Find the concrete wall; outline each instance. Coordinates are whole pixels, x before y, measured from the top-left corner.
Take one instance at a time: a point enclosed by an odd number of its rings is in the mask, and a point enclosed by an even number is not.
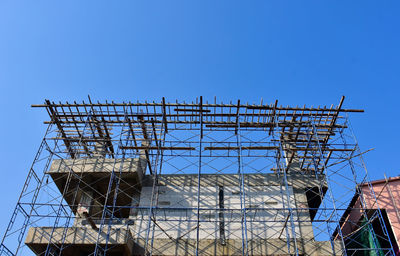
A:
[[[291,237],[291,251],[295,247],[288,211],[283,209],[290,207],[294,209],[293,214],[296,242],[301,254],[308,255],[333,255],[332,246],[329,241],[315,241],[311,222],[306,189],[317,186],[325,186],[325,182],[306,175],[292,174],[288,176],[289,190],[289,202],[287,199],[285,186],[279,186],[280,180],[276,174],[250,174],[244,176],[244,183],[245,203],[240,201],[239,180],[238,175],[202,175],[200,191],[200,211],[199,244],[201,255],[241,255],[243,235],[247,236],[248,244],[251,255],[286,255],[288,251],[286,233]],[[145,209],[140,209],[132,229],[132,233],[139,252],[146,246],[146,237],[154,243],[147,246],[153,249],[153,253],[161,255],[193,255],[196,247],[197,227],[197,202],[198,196],[197,175],[162,175],[153,195],[158,197],[156,206],[159,209],[153,209],[154,219],[149,222],[148,211],[147,207],[150,207],[153,190],[151,177],[144,179],[139,206]],[[220,224],[219,191],[222,186],[224,193],[224,211],[223,213],[225,246],[221,242]],[[247,230],[243,233],[241,209],[250,208],[246,213]],[[343,249],[339,242],[335,242],[335,251],[340,255]]]
[[[197,223],[197,187],[187,186],[163,186],[158,188],[160,193],[158,197],[158,207],[166,209],[156,211],[156,219],[159,219],[158,224],[155,228],[155,238],[168,238],[168,235],[174,238],[179,238],[196,239],[197,233],[196,229]],[[281,231],[284,227],[287,213],[282,210],[284,208],[279,186],[252,186],[245,189],[246,196],[245,207],[254,209],[247,212],[248,239],[263,238],[278,238]],[[219,201],[219,187],[215,187],[208,186],[200,188],[200,202],[199,206],[202,210],[200,212],[200,239],[218,239],[219,237]],[[238,187],[224,187],[224,199],[225,211],[223,217],[225,224],[225,235],[226,239],[242,239],[241,208],[241,201]],[[152,187],[143,187],[140,200],[140,207],[150,207]],[[148,218],[142,219],[140,216],[136,222],[136,233],[140,237],[145,237],[148,223]],[[290,203],[290,207],[295,207],[295,198],[293,194],[293,189],[289,187]],[[283,187],[284,199],[286,200],[286,192]],[[298,230],[299,223],[294,224]],[[297,230],[297,237],[301,236]],[[297,219],[296,212],[293,218]],[[167,208],[175,208],[173,211]],[[168,234],[164,233],[163,230],[166,230]],[[286,201],[286,208],[289,206]],[[146,212],[142,215],[146,216]]]

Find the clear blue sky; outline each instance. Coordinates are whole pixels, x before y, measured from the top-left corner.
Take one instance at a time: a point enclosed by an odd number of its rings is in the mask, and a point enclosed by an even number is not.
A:
[[[400,140],[398,104],[400,79],[400,1],[303,1],[265,0],[229,1],[220,0],[100,1],[2,1],[0,3],[0,144],[1,177],[0,182],[0,232],[2,237],[30,166],[45,130],[42,121],[47,120],[45,111],[30,108],[30,104],[42,103],[45,99],[69,101],[86,99],[89,93],[94,100],[134,101],[139,100],[160,100],[163,95],[168,100],[192,100],[201,95],[210,100],[215,96],[221,100],[259,102],[261,97],[268,103],[277,99],[284,105],[323,105],[338,104],[341,96],[346,95],[345,108],[365,108],[365,114],[352,114],[352,123],[362,149],[376,148],[365,156],[372,179],[383,178],[383,171],[392,176],[399,175],[398,157]]]

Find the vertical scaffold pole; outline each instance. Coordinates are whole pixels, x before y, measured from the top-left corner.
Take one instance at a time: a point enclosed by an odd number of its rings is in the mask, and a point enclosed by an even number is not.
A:
[[[168,131],[167,127],[167,122],[166,117],[161,125],[160,132],[163,135],[162,140],[160,135],[160,140],[157,144],[157,152],[154,169],[155,184],[158,185],[158,179],[161,174],[162,170],[163,155],[162,146],[164,146],[165,140],[165,135]],[[149,256],[153,255],[153,250],[155,231],[154,233],[155,225],[153,225],[153,230],[150,245],[150,249]],[[157,189],[155,201],[158,206],[158,199],[159,193],[158,189]],[[158,215],[153,213],[158,213],[158,209],[152,213],[155,215],[153,217],[154,221],[156,221],[156,216]],[[165,133],[163,133],[163,130],[165,130]],[[153,139],[157,140],[157,137]],[[159,168],[159,171],[157,171],[157,168]],[[165,114],[165,110],[163,110],[164,112]]]
[[[280,162],[281,155],[281,151],[280,153],[279,149],[276,153],[277,174],[280,186],[279,185],[282,204],[283,211],[286,216],[287,214],[284,224],[283,229],[285,229],[286,236],[286,240],[288,252],[289,255],[291,253],[290,236],[287,223],[290,217],[290,213],[286,208],[286,207],[283,190],[282,188],[284,180],[281,176],[282,171],[281,170],[285,171],[284,167],[283,169]],[[282,233],[281,231],[279,239]],[[279,214],[278,211],[277,214]]]
[[[196,240],[196,250],[195,252],[196,256],[200,255],[199,254],[199,249],[200,229],[200,202],[201,204],[200,195],[201,176],[202,160],[202,150],[203,130],[203,113],[202,109],[203,101],[202,96],[200,96],[199,112],[200,126],[199,147],[199,161],[198,165],[197,194],[197,219]]]
[[[242,238],[242,255],[248,255],[248,246],[247,225],[247,218],[246,209],[247,211],[246,202],[245,188],[244,179],[244,172],[243,168],[242,151],[241,137],[240,116],[240,111],[237,111],[237,133],[238,155],[238,166],[239,186],[240,198],[241,210],[241,214],[242,222],[241,220]],[[238,107],[239,109],[240,102],[238,103]]]
[[[319,155],[319,162],[322,162],[323,166],[323,170],[325,171],[325,179],[327,182],[328,186],[331,184],[327,166],[326,167],[327,162],[324,156],[321,145],[319,139],[318,132],[312,119],[310,122],[312,131],[310,136],[307,131],[307,136],[312,140],[313,135],[317,144],[317,148]],[[330,241],[333,253],[333,255],[336,255],[335,244],[332,237],[332,232],[330,222],[333,215],[338,219],[337,209],[334,197],[332,193],[332,188],[328,188],[329,196],[332,202],[333,212],[327,219],[327,226],[328,232],[330,236]],[[318,164],[315,159],[315,157],[311,157],[314,165],[316,178],[320,182],[320,178],[318,172]],[[322,183],[318,188],[324,206],[327,208],[325,200],[323,200]],[[346,248],[344,242],[342,238],[341,240],[342,248]],[[338,231],[339,232],[341,239],[343,236],[340,227]]]
[[[287,204],[288,204],[287,208],[289,212],[288,217],[290,221],[291,229],[292,234],[294,243],[294,251],[296,256],[300,255],[299,254],[296,235],[295,224],[293,218],[293,210],[291,204],[289,188],[287,175],[285,161],[283,161],[283,164],[280,163],[281,155],[284,159],[285,155],[285,151],[283,150],[282,141],[280,138],[277,138],[278,144],[277,168],[278,178],[280,181],[280,190],[283,206],[285,210],[285,205],[283,197],[282,182],[284,183],[286,195]],[[273,128],[279,129],[279,121],[277,116],[274,111],[272,119],[274,120],[275,127]],[[291,254],[290,236],[288,229],[286,233],[287,237],[287,241],[288,253]],[[271,128],[270,133],[275,137],[274,132]],[[279,177],[281,173],[283,173],[283,177]],[[275,105],[278,103],[276,101]],[[283,165],[283,168],[280,167]],[[286,221],[285,223],[284,225],[286,225]],[[287,229],[287,226],[285,228]]]
[[[294,243],[295,250],[295,255],[298,256],[299,254],[297,242],[296,229],[296,228],[293,217],[293,209],[291,205],[290,194],[288,182],[288,179],[285,165],[283,165],[283,180],[285,188],[286,196],[288,204],[289,216],[291,217],[289,217],[291,225],[291,229]],[[279,139],[279,151],[281,152],[280,155],[284,155],[284,153],[281,141]]]

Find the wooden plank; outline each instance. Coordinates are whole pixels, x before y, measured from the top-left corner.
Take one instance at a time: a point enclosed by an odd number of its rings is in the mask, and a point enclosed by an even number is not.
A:
[[[273,146],[258,146],[248,147],[244,146],[240,148],[242,149],[243,150],[277,150],[278,148],[279,147]],[[238,150],[239,148],[240,147],[205,147],[204,150]],[[316,151],[320,149],[318,147],[314,147],[312,148],[293,148],[287,149],[285,150],[296,151]],[[332,148],[325,148],[326,151],[353,151],[354,149],[333,148]],[[302,158],[304,157],[300,157],[298,158]]]
[[[160,144],[159,146],[159,142],[157,138],[157,135],[154,123],[154,119],[153,118],[151,119],[152,123],[151,121],[152,126],[152,130],[154,135],[154,140],[156,144],[157,148],[159,148]]]
[[[132,106],[136,107],[151,106],[162,106],[162,103],[116,103],[95,103],[91,104],[81,103],[68,104],[64,103],[58,104],[54,104],[53,107],[65,107],[69,106],[74,107],[79,107],[90,106],[90,105],[98,107],[114,107]],[[165,106],[169,106],[176,107],[177,111],[186,111],[197,110],[198,104],[166,103]],[[285,107],[277,107],[276,110],[288,110],[290,111],[295,110],[302,111],[300,110],[311,111],[316,111],[318,108],[307,108]],[[240,105],[241,108],[258,109],[272,109],[272,107],[267,105]],[[223,107],[237,107],[233,104],[204,104],[203,106],[204,108]],[[364,112],[364,110],[360,109],[341,109],[340,112]],[[43,107],[47,108],[47,104],[33,104],[30,106],[36,108]],[[178,108],[182,106],[193,107],[193,109],[184,109]],[[210,109],[204,109],[205,112],[210,112]]]
[[[62,136],[63,137],[67,137],[64,130],[62,126],[58,120],[57,116],[54,109],[53,109],[52,105],[49,100],[46,100],[47,106],[48,109],[51,114],[53,121],[56,125]],[[68,140],[64,140],[64,143],[72,159],[76,158],[75,157],[75,154],[72,149],[71,146],[70,142]]]
[[[243,150],[275,150],[279,148],[275,146],[255,146],[251,147],[241,146],[243,147],[239,147]],[[237,150],[240,148],[238,147],[205,147],[204,150]]]
[[[278,102],[278,100],[276,100],[274,106],[272,110],[270,121],[271,125],[269,131],[269,135],[271,135],[274,127],[275,125],[275,115]]]
[[[113,147],[111,138],[106,124],[105,125],[105,120],[106,119],[102,118],[102,123],[104,128],[106,140],[106,143],[111,153],[111,157],[114,158],[114,153],[115,155],[114,149]]]
[[[200,134],[202,140],[203,137],[203,99],[201,95],[200,97],[199,108],[200,112],[199,110],[200,114]],[[208,111],[210,111],[209,109]]]
[[[181,109],[175,108],[174,111],[179,112],[204,112],[208,113],[212,111],[208,109]]]
[[[236,116],[236,120],[235,125],[236,123],[235,131],[235,135],[239,134],[238,133],[238,125],[240,124],[239,122],[240,106],[240,100],[238,100],[237,107]]]
[[[136,147],[138,146],[135,135],[134,130],[132,126],[131,120],[128,118],[128,123],[130,131],[130,132],[132,135],[132,136],[134,143],[135,147]],[[137,152],[139,152],[138,149]]]
[[[162,105],[163,117],[163,121],[164,125],[165,133],[168,133],[167,119],[166,115],[167,116],[165,103],[165,99],[163,96],[162,101]]]
[[[160,147],[150,146],[122,146],[119,148],[124,149],[131,149],[146,150],[144,149],[151,150],[159,150],[157,149],[164,150],[195,150],[195,148],[193,147],[168,147],[164,146]]]

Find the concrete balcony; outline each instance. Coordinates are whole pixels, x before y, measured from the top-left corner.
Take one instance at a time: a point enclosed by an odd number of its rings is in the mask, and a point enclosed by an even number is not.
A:
[[[82,199],[85,195],[90,198],[88,208],[91,208],[90,215],[95,218],[100,218],[104,204],[113,205],[113,198],[115,190],[115,180],[109,194],[108,201],[105,202],[111,176],[113,171],[119,179],[118,193],[116,203],[117,206],[130,206],[134,195],[140,193],[142,182],[142,178],[146,170],[146,159],[141,158],[113,159],[102,158],[88,159],[58,159],[54,160],[48,172],[60,192],[63,196],[65,200],[70,206],[75,214],[78,208],[78,204],[82,202]],[[117,217],[124,218],[128,217],[129,213],[129,208],[122,208],[116,212]]]
[[[51,227],[33,227],[29,229],[25,242],[28,247],[37,255],[42,255],[46,250],[48,244],[50,243],[56,246],[60,246],[63,245],[63,250],[62,255],[65,256],[84,255],[92,253],[95,248],[96,242],[104,248],[106,244],[106,239],[108,228],[104,228],[102,232],[98,238],[98,231],[90,228],[80,227],[73,227],[65,228],[59,227],[54,229],[52,236],[51,235],[53,228]],[[111,227],[107,245],[107,254],[112,256],[117,255],[128,256],[133,254],[133,242],[131,232],[126,228],[117,228]]]

